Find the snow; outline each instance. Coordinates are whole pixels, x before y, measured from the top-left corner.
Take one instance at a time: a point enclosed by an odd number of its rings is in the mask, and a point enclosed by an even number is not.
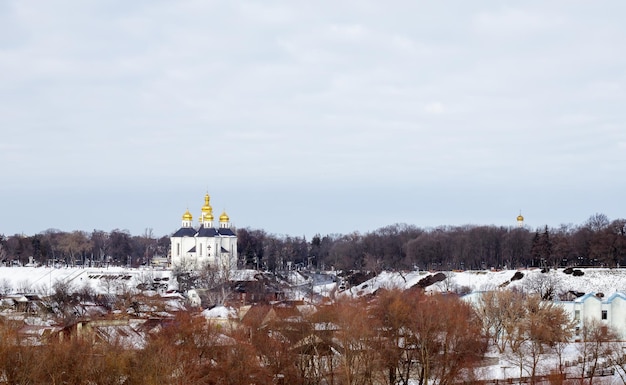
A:
[[[211,309],[207,309],[202,312],[202,315],[206,318],[214,318],[231,319],[237,317],[237,313],[235,309],[231,307],[217,306]]]
[[[524,289],[531,278],[538,277],[545,277],[553,280],[561,292],[574,291],[586,293],[595,292],[601,292],[608,296],[616,292],[621,292],[626,290],[626,269],[590,268],[582,269],[584,276],[575,276],[571,274],[564,274],[563,269],[553,270],[543,274],[540,269],[517,270],[525,275],[521,280],[511,282],[508,287],[513,288]],[[459,287],[465,286],[469,288],[473,291],[483,291],[492,289],[504,284],[512,278],[516,271],[508,270],[504,271],[483,271],[453,272],[449,273],[451,282]]]
[[[70,283],[71,287],[78,290],[87,285],[97,293],[105,294],[136,287],[143,282],[151,282],[155,281],[172,284],[171,271],[167,270],[147,269],[132,269],[120,267],[98,268],[74,268],[30,267],[0,267],[0,294],[23,293],[40,293],[45,294],[50,293],[56,282]]]
[[[607,297],[617,292],[626,292],[626,269],[590,268],[585,268],[583,276],[575,276],[571,274],[564,274],[563,269],[551,270],[544,273],[539,269],[502,270],[456,271],[445,271],[446,279],[427,287],[425,291],[452,291],[468,293],[492,290],[501,287],[525,291],[529,290],[533,280],[538,279],[549,279],[560,293],[572,291],[587,293],[602,293]],[[377,276],[356,286],[347,289],[346,294],[357,296],[370,294],[379,289],[387,289],[396,288],[404,290],[413,287],[422,279],[438,272],[416,271],[408,272],[382,272]],[[510,281],[516,273],[522,273],[523,277],[518,280]]]
[[[0,267],[0,294],[40,293],[45,294],[49,293],[56,282],[69,283],[76,291],[87,285],[97,293],[109,293],[136,288],[138,284],[148,282],[158,282],[166,284],[169,290],[176,287],[170,270],[152,269],[133,269],[121,267],[97,268],[8,267]],[[626,292],[626,269],[584,268],[582,277],[566,274],[560,269],[542,273],[540,269],[459,271],[442,272],[448,277],[444,280],[428,287],[426,291],[458,291],[469,292],[486,291],[502,286],[524,290],[528,288],[529,282],[537,277],[543,277],[551,279],[560,292],[574,291],[585,293],[602,293],[607,297],[617,292]],[[359,285],[347,289],[344,293],[354,296],[366,295],[382,288],[388,289],[392,288],[407,289],[415,285],[422,279],[437,272],[417,271],[406,272],[382,272],[375,277]],[[333,278],[335,271],[326,275],[291,272],[282,275],[288,283],[300,290],[296,297],[306,298],[311,291],[317,295],[328,296],[339,287]],[[252,270],[238,270],[232,272],[231,279],[250,280],[259,272]],[[524,274],[522,279],[510,282],[516,272]]]
[[[427,275],[423,275],[418,271],[412,271],[407,273],[393,272],[382,272],[375,277],[357,286],[348,289],[349,294],[358,296],[370,294],[381,288],[386,289],[391,289],[395,288],[402,289],[407,289],[418,283],[420,279],[424,278]]]

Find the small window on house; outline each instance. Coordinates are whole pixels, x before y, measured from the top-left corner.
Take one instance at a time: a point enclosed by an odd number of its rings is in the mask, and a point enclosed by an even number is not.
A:
[[[607,320],[607,310],[602,310],[601,315],[601,319],[603,320]]]
[[[580,310],[575,310],[574,315],[574,320],[578,321],[579,319],[580,321]]]

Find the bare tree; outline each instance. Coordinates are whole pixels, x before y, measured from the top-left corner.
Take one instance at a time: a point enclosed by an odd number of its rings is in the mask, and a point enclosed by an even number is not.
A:
[[[555,353],[557,348],[568,342],[572,335],[573,327],[573,322],[563,308],[553,302],[542,300],[538,294],[523,295],[519,294],[516,299],[518,303],[515,309],[516,316],[504,322],[514,322],[515,326],[512,328],[506,327],[510,349],[505,356],[507,360],[518,367],[520,378],[526,372],[530,377],[531,383],[535,383],[540,363],[547,354]]]
[[[94,230],[91,235],[92,252],[90,258],[90,265],[105,266],[107,262],[107,259],[111,242],[109,234],[101,230]],[[93,261],[94,255],[95,253],[95,261]]]
[[[223,305],[225,303],[232,291],[230,288],[230,270],[228,266],[214,266],[207,263],[202,266],[200,270],[196,273],[195,286],[196,288],[201,289],[206,293],[205,299],[208,306]]]
[[[2,234],[0,234],[0,266],[2,266],[2,264],[6,264],[8,255],[8,252],[6,244],[7,242],[7,238]]]
[[[375,299],[371,311],[371,316],[380,322],[380,332],[382,336],[376,348],[380,354],[382,366],[381,370],[385,372],[387,383],[391,385],[398,384],[407,385],[412,374],[413,363],[415,358],[416,346],[409,342],[411,338],[409,330],[411,324],[412,308],[418,301],[415,292],[405,292],[395,289],[394,290],[384,291]]]
[[[594,378],[598,373],[605,359],[613,356],[615,352],[615,345],[613,342],[617,340],[617,334],[614,329],[598,320],[585,320],[581,330],[581,342],[577,345],[579,356],[581,378],[588,378],[588,385],[592,385]]]
[[[605,214],[601,213],[596,213],[591,215],[585,223],[585,226],[594,232],[598,232],[604,230],[608,226],[610,222],[608,218]]]
[[[507,290],[492,290],[481,293],[478,300],[477,309],[479,316],[482,320],[483,328],[483,333],[488,340],[491,340],[494,345],[498,347],[500,353],[503,353],[506,346],[506,339],[504,335],[505,327],[507,321],[506,312],[507,308],[516,300],[514,292]]]
[[[21,293],[28,293],[32,291],[33,284],[27,279],[25,279],[18,282],[17,281],[16,292]]]
[[[528,292],[537,294],[544,300],[556,300],[562,289],[562,281],[558,275],[556,270],[548,270],[546,269],[541,272],[529,275],[524,282],[524,286],[528,289]]]
[[[12,289],[12,287],[11,282],[6,278],[2,278],[4,279],[0,280],[0,294],[5,295],[11,293]]]
[[[352,385],[357,384],[370,384],[374,375],[376,362],[373,347],[377,334],[371,318],[367,317],[365,304],[363,299],[341,299],[334,306],[338,328],[336,335],[337,340],[344,353],[340,357],[339,371],[342,384]]]
[[[481,332],[480,321],[472,307],[468,304],[451,295],[437,294],[423,299],[414,306],[411,330],[416,337],[418,352],[416,361],[418,367],[417,376],[420,382],[427,385],[429,381],[441,385],[451,384],[455,382],[463,371],[471,369],[476,362],[482,358],[487,346]]]
[[[608,361],[615,372],[621,380],[622,384],[626,384],[626,346],[621,342],[616,341],[611,343],[613,347],[608,358]]]

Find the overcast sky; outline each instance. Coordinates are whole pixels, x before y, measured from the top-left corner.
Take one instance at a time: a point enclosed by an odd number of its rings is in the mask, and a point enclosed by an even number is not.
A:
[[[604,213],[611,219],[626,218],[626,2],[616,1],[359,1],[205,1],[95,1],[5,0],[0,7],[0,234],[34,234],[52,228],[64,231],[125,229],[138,236],[151,228],[155,236],[168,235],[180,227],[182,214],[189,208],[196,221],[207,191],[216,216],[225,209],[234,225],[294,236],[364,233],[399,222],[424,227],[468,224],[513,226],[520,210],[530,228],[582,223],[594,213]]]

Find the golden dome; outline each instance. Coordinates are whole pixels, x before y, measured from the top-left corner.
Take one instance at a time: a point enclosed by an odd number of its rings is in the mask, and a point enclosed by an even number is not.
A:
[[[210,197],[208,193],[207,193],[204,198],[205,202],[201,210],[205,215],[210,214],[212,217],[212,208],[210,205],[209,200],[210,202]]]
[[[517,221],[519,222],[523,222],[524,220],[524,218],[521,214],[517,216]]]
[[[227,222],[229,221],[229,217],[226,213],[225,211],[220,215],[219,220],[221,222]]]
[[[186,221],[192,221],[192,215],[188,210],[183,214],[182,219]]]
[[[204,221],[208,221],[210,222],[214,220],[214,216],[210,213],[205,215],[204,216]]]

